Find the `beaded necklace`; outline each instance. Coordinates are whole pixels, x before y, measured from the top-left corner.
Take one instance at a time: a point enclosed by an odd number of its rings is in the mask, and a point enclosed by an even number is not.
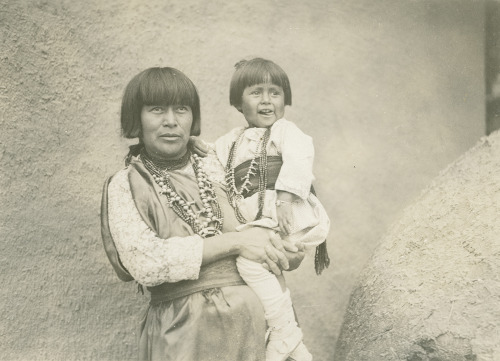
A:
[[[160,161],[151,159],[143,148],[140,155],[144,165],[161,189],[161,194],[166,196],[169,205],[179,217],[187,223],[195,233],[205,238],[220,234],[223,223],[223,215],[217,199],[215,191],[212,185],[203,169],[202,160],[198,155],[194,154],[191,155],[189,151],[181,159],[173,161]],[[182,168],[186,166],[191,158],[196,178],[200,196],[203,206],[200,211],[196,208],[195,201],[188,201],[180,196],[176,191],[170,180],[169,171]]]
[[[235,211],[236,216],[239,222],[243,223],[247,223],[247,221],[240,211],[238,205],[239,201],[244,198],[244,193],[249,191],[248,186],[251,184],[249,176],[257,174],[254,172],[257,170],[256,166],[258,166],[259,175],[258,194],[258,211],[255,220],[261,219],[264,203],[266,186],[267,184],[267,152],[266,148],[270,135],[270,128],[267,128],[257,145],[255,155],[251,162],[246,175],[242,178],[243,182],[239,190],[237,187],[235,181],[235,170],[234,161],[238,146],[244,134],[244,130],[232,144],[230,150],[226,167],[226,173],[225,178],[227,186],[227,190],[228,198]]]

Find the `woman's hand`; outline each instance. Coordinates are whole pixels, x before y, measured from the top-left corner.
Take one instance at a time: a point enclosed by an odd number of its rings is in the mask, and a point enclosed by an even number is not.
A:
[[[296,246],[297,252],[287,251],[285,254],[288,260],[289,264],[287,271],[291,271],[296,269],[299,267],[305,256],[305,246],[301,243],[297,243]]]
[[[288,241],[282,240],[279,238],[273,237],[272,242],[274,247],[284,253],[286,257],[288,262],[288,268],[281,267],[282,270],[292,271],[298,268],[303,260],[305,256],[305,247],[303,243],[298,243],[294,245],[294,244]],[[266,269],[270,270],[267,265],[263,265]]]
[[[194,153],[202,157],[206,157],[208,154],[210,149],[209,148],[207,144],[200,138],[196,136],[190,136],[189,144]]]
[[[256,262],[261,263],[268,269],[277,275],[281,274],[281,269],[288,269],[289,266],[288,259],[285,254],[286,250],[281,241],[281,239],[275,231],[259,227],[252,227],[252,228],[239,232],[239,250],[238,254],[243,257]]]

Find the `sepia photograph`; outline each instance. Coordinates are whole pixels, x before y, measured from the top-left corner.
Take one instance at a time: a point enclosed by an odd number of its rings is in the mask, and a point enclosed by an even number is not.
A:
[[[211,0],[0,0],[0,314],[0,361],[221,361],[500,361],[500,4],[500,0]]]

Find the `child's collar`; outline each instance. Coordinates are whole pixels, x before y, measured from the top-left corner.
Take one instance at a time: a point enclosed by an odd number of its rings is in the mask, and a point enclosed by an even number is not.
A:
[[[283,117],[274,122],[270,127],[272,129],[277,124],[287,120]],[[245,128],[246,129],[255,129],[253,128],[262,129],[266,129],[269,127],[260,127],[252,126],[248,124],[247,125]]]
[[[252,127],[248,126],[243,128],[244,136],[246,138],[253,141],[256,141],[261,140],[260,139],[267,128]],[[278,133],[281,133],[279,132],[273,132],[273,128],[280,127],[284,122],[285,124],[286,120],[284,117],[279,119],[270,126],[271,129],[271,133],[270,142],[276,143],[276,140],[280,138],[279,137]]]

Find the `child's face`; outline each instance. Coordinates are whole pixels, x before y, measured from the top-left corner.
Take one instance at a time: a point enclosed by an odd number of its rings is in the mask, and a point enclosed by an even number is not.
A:
[[[241,106],[237,109],[242,112],[250,126],[262,128],[271,126],[275,122],[284,116],[284,110],[285,106],[284,101],[284,93],[282,87],[269,83],[262,83],[246,87],[243,92]]]

